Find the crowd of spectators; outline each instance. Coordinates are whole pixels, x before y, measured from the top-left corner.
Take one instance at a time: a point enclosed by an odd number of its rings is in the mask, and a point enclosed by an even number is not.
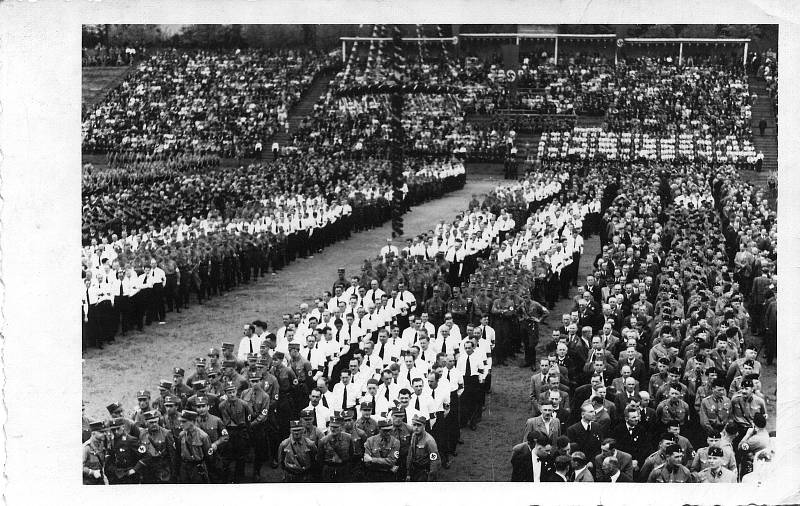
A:
[[[335,58],[320,52],[290,50],[274,51],[251,49],[230,51],[182,50],[163,50],[149,57],[100,103],[89,113],[82,126],[84,153],[106,153],[110,151],[132,151],[148,153],[200,153],[232,158],[243,154],[250,155],[277,132],[288,128],[288,111],[319,73],[336,66]]]
[[[741,168],[753,168],[759,157],[750,141],[731,135],[720,137],[697,133],[686,133],[667,136],[625,132],[619,133],[606,131],[601,128],[575,128],[571,131],[561,132],[557,131],[542,134],[538,150],[539,158],[577,160],[598,159],[642,161],[675,161],[680,162],[713,161],[720,163],[731,163]]]
[[[93,47],[82,47],[82,67],[94,67],[98,66],[102,67],[111,66],[128,66],[134,64],[147,55],[148,51],[147,47],[138,47],[104,46],[106,45],[98,44]]]

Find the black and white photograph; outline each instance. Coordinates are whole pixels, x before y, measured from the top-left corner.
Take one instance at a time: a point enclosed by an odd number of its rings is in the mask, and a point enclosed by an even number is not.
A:
[[[1,5],[15,25],[0,21],[0,308],[2,327],[2,490],[8,503],[125,504],[136,502],[355,501],[407,504],[727,504],[799,502],[800,410],[797,400],[800,320],[791,297],[798,282],[798,189],[792,171],[800,156],[794,81],[800,48],[797,13],[766,3],[731,0],[714,7],[678,0],[647,7],[626,2],[446,2],[439,6],[382,2],[223,2],[79,1],[56,3]]]
[[[182,483],[465,481],[735,483],[768,477],[774,452],[776,384],[778,30],[776,25],[87,25],[83,27],[82,78],[83,484]]]

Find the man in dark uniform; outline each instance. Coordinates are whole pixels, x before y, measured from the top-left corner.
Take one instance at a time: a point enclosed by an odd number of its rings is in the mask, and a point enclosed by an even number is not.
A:
[[[524,290],[523,302],[520,308],[521,316],[520,326],[525,354],[524,362],[520,367],[532,367],[536,362],[536,347],[539,341],[539,326],[542,320],[548,316],[549,310],[531,298],[530,290]]]
[[[250,424],[253,419],[253,413],[250,405],[237,397],[237,386],[230,382],[225,385],[226,399],[221,402],[220,407],[221,417],[229,436],[229,444],[225,445],[225,451],[222,456],[224,471],[224,478],[226,483],[241,483],[244,473],[245,463],[250,447]]]
[[[310,481],[312,474],[312,469],[317,458],[317,446],[303,435],[304,431],[303,424],[298,420],[292,420],[290,423],[290,437],[282,441],[279,446],[277,451],[279,464],[284,473],[283,482],[305,482]]]
[[[171,432],[165,428],[159,426],[160,416],[158,411],[152,410],[144,414],[147,426],[141,434],[139,447],[140,459],[138,467],[142,477],[142,483],[149,484],[163,484],[176,482],[174,471],[176,444]]]
[[[514,351],[511,347],[512,319],[516,315],[514,306],[512,301],[508,298],[505,287],[502,286],[499,298],[494,301],[491,312],[492,314],[492,326],[495,330],[495,347],[493,353],[493,365],[501,366],[505,364],[506,359],[514,356]]]
[[[273,373],[277,380],[279,388],[278,397],[276,404],[276,419],[278,431],[278,437],[282,440],[289,436],[289,422],[293,417],[295,412],[294,399],[294,389],[299,386],[299,381],[293,369],[284,366],[284,354],[281,352],[276,352],[273,356]],[[273,468],[277,467],[276,455],[274,455],[271,464]]]
[[[647,483],[694,483],[696,480],[690,471],[681,463],[684,456],[683,451],[677,443],[671,443],[666,447],[664,452],[666,456],[665,462],[654,467],[647,479]]]
[[[182,408],[186,406],[186,402],[194,393],[193,389],[186,385],[184,382],[185,370],[179,367],[175,367],[173,370],[173,388],[172,393],[180,399]]]
[[[253,419],[250,425],[251,444],[254,452],[252,476],[252,481],[256,482],[260,481],[260,471],[268,456],[268,445],[266,428],[269,417],[271,399],[263,389],[263,380],[260,374],[255,371],[249,374],[250,388],[242,392],[241,397],[242,401],[248,403],[253,414]]]
[[[365,451],[364,446],[368,438],[367,433],[355,426],[355,408],[347,409],[342,412],[343,424],[343,431],[351,435],[353,442],[353,458],[351,462],[351,481],[356,482],[360,482],[364,480],[364,470],[363,459]]]
[[[368,438],[364,447],[364,464],[366,471],[366,480],[370,482],[387,482],[396,481],[396,474],[399,468],[398,464],[398,460],[400,456],[400,441],[392,435],[392,423],[386,419],[381,419],[378,423],[380,434],[374,435]]]
[[[197,427],[203,431],[208,435],[211,445],[208,458],[206,460],[206,465],[209,475],[209,481],[212,483],[222,483],[221,466],[219,455],[219,448],[224,445],[229,441],[229,435],[221,419],[214,415],[209,413],[210,400],[206,397],[200,395],[195,402],[198,415],[196,422]]]
[[[351,435],[342,431],[343,420],[340,413],[335,413],[329,424],[329,433],[319,441],[317,458],[322,468],[322,482],[337,483],[349,482],[351,477],[350,473],[354,450],[353,439]]]
[[[414,434],[411,439],[407,463],[406,477],[405,481],[436,481],[436,477],[441,460],[439,456],[438,449],[435,439],[431,435],[426,432],[425,427],[428,421],[426,416],[419,415],[415,415],[412,421]]]
[[[392,423],[391,436],[400,441],[400,448],[397,463],[399,468],[396,473],[398,481],[403,481],[407,475],[407,460],[413,433],[413,429],[409,424],[405,423],[406,415],[405,409],[401,408],[393,408],[391,413]]]
[[[355,422],[355,427],[365,432],[369,438],[378,434],[379,430],[378,422],[372,417],[374,410],[373,406],[375,402],[374,400],[371,402],[361,402],[360,406],[361,416]],[[377,380],[370,379],[368,383],[377,385]]]
[[[100,421],[93,421],[89,423],[89,428],[91,435],[89,439],[83,443],[83,485],[102,485],[107,483],[108,481],[104,473],[108,450],[106,441],[108,435],[104,422]]]
[[[140,482],[141,475],[137,473],[137,466],[141,454],[140,449],[139,439],[126,432],[123,418],[117,418],[112,420],[110,424],[112,437],[109,454],[105,460],[105,475],[108,479],[109,484],[136,484]]]
[[[424,311],[429,314],[429,321],[437,328],[444,323],[444,316],[447,310],[447,304],[441,295],[440,287],[438,285],[434,285],[433,290],[433,296],[425,302],[425,307]]]
[[[179,435],[178,449],[180,462],[179,475],[179,483],[210,483],[206,463],[211,447],[211,443],[207,434],[196,426],[197,412],[184,410],[180,416],[183,429]]]

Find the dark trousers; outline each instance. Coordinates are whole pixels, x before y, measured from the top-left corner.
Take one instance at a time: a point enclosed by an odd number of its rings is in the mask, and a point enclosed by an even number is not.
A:
[[[247,456],[250,448],[250,439],[248,431],[243,428],[238,428],[229,427],[228,429],[230,440],[225,446],[225,452],[223,456],[223,474],[226,483],[241,483],[244,476],[245,462]]]
[[[169,311],[177,310],[177,312],[180,312],[180,308],[178,290],[178,278],[177,274],[166,274],[166,285],[164,291],[164,298],[166,306]]]
[[[123,334],[132,329],[134,325],[135,317],[134,305],[131,297],[124,295],[116,297],[115,301],[121,318],[121,330]]]
[[[163,296],[164,286],[160,283],[156,283],[150,290],[150,294],[148,302],[147,323],[151,323],[153,321],[164,321],[165,317],[165,312]]]

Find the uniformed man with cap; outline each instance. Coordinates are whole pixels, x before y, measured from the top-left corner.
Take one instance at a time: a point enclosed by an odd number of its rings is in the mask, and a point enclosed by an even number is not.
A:
[[[99,485],[108,484],[108,480],[104,473],[104,469],[108,451],[107,442],[108,433],[104,422],[100,421],[92,421],[88,424],[91,435],[87,441],[83,443],[83,485]]]
[[[120,420],[126,432],[138,438],[140,429],[132,420],[123,416],[124,412],[123,406],[119,402],[115,402],[105,407],[111,416],[112,420]]]
[[[205,397],[208,403],[209,408],[209,412],[218,416],[220,399],[216,394],[207,392],[208,388],[208,384],[207,380],[197,380],[192,383],[194,394],[187,399],[187,409],[194,411],[197,411],[196,407],[197,399],[201,397]]]
[[[139,427],[146,427],[145,413],[151,410],[150,402],[151,396],[150,391],[144,390],[139,390],[136,395],[138,403],[137,409],[132,413],[131,418],[135,425]]]
[[[137,464],[141,454],[139,450],[140,445],[138,438],[128,433],[125,427],[124,419],[120,418],[111,419],[110,425],[112,437],[109,454],[105,461],[105,468],[104,473],[108,480],[109,484],[139,484],[141,476],[137,472]]]
[[[240,393],[249,387],[249,382],[237,372],[237,365],[235,360],[227,359],[222,362],[222,373],[223,375],[222,380],[224,384],[233,383],[236,389],[236,393]]]
[[[260,374],[255,371],[249,374],[250,388],[241,393],[241,399],[249,405],[253,414],[253,419],[250,424],[251,444],[254,452],[252,478],[254,482],[260,481],[260,472],[262,465],[266,462],[268,455],[268,447],[266,426],[269,419],[271,400],[263,389],[263,380]]]
[[[692,483],[696,481],[691,472],[681,463],[684,457],[683,449],[676,443],[671,443],[664,448],[665,462],[654,467],[647,479],[647,483]]]
[[[193,386],[194,382],[200,380],[206,380],[208,377],[207,360],[203,357],[197,357],[194,362],[196,368],[195,372],[186,380],[187,385]]]
[[[225,387],[226,398],[220,404],[221,417],[229,436],[229,444],[225,445],[224,452],[222,456],[223,464],[223,475],[226,483],[241,483],[245,469],[245,461],[248,455],[250,447],[250,424],[253,419],[253,413],[250,405],[237,397],[237,387],[233,382],[228,382]]]
[[[441,460],[439,456],[438,449],[436,442],[432,436],[426,432],[425,427],[428,421],[427,417],[420,415],[416,415],[412,421],[414,434],[411,439],[407,460],[406,481],[436,481],[436,477]]]
[[[372,402],[363,401],[360,405],[361,416],[355,422],[355,427],[363,431],[370,437],[377,435],[379,430],[378,423],[373,416],[374,412]]]
[[[195,392],[187,385],[184,382],[185,370],[179,367],[175,367],[173,370],[173,388],[172,393],[180,399],[182,408],[186,407],[186,402]]]
[[[282,441],[278,448],[278,460],[280,467],[284,473],[283,482],[309,482],[313,477],[313,471],[317,458],[317,446],[310,440],[304,436],[304,428],[303,423],[299,420],[292,420],[290,423],[290,437]]]
[[[350,481],[351,462],[353,458],[354,447],[352,436],[342,431],[343,419],[340,413],[336,412],[329,422],[329,433],[319,441],[317,458],[321,468],[321,478],[323,482],[341,483]]]
[[[173,437],[177,445],[177,439],[182,428],[179,416],[179,406],[180,402],[178,398],[171,394],[164,399],[165,414],[162,417],[162,424],[166,429],[171,431]]]
[[[172,382],[168,380],[161,380],[158,386],[160,397],[154,400],[151,405],[152,409],[158,410],[162,415],[162,416],[166,414],[166,409],[164,406],[164,401],[166,397],[171,395],[172,386]]]
[[[161,417],[158,411],[153,410],[145,413],[146,429],[141,433],[139,451],[141,457],[137,466],[142,478],[142,483],[151,484],[158,484],[175,483],[177,478],[174,473],[176,460],[176,443],[171,432],[159,424]]]
[[[220,455],[220,448],[229,441],[229,436],[224,424],[220,418],[210,413],[210,401],[208,397],[202,396],[198,396],[194,404],[198,414],[196,422],[196,426],[207,434],[211,445],[208,456],[206,459],[206,465],[209,475],[209,481],[212,483],[221,483],[223,478],[221,473],[222,469]]]
[[[369,437],[364,446],[364,463],[366,480],[370,482],[387,482],[396,481],[399,468],[400,450],[400,441],[392,435],[393,425],[389,420],[382,418],[377,422],[380,433]]]
[[[399,481],[404,481],[406,474],[407,458],[409,451],[413,430],[412,426],[406,423],[406,412],[404,408],[396,407],[391,410],[392,430],[391,435],[400,441],[400,453],[398,461],[399,467],[397,477]]]
[[[284,354],[281,352],[276,352],[273,356],[273,373],[278,382],[279,389],[278,398],[276,402],[276,410],[278,429],[278,434],[281,439],[285,439],[289,434],[289,423],[290,419],[294,418],[295,408],[293,400],[293,390],[299,386],[299,380],[292,369],[284,365]],[[275,462],[273,462],[273,467],[275,467]],[[300,408],[297,408],[298,414]]]
[[[178,452],[180,461],[179,476],[180,483],[210,483],[206,463],[211,447],[211,443],[207,434],[196,426],[197,413],[193,411],[183,410],[180,415],[183,430],[179,433],[178,446]]]
[[[351,481],[356,482],[360,482],[364,480],[364,470],[363,459],[365,451],[364,446],[369,436],[362,430],[355,426],[355,408],[351,408],[342,411],[343,425],[343,431],[351,435],[353,439],[353,458],[351,462]]]
[[[697,482],[704,483],[737,483],[736,473],[722,466],[724,453],[722,448],[715,446],[708,447],[707,459],[708,467],[695,474]]]

